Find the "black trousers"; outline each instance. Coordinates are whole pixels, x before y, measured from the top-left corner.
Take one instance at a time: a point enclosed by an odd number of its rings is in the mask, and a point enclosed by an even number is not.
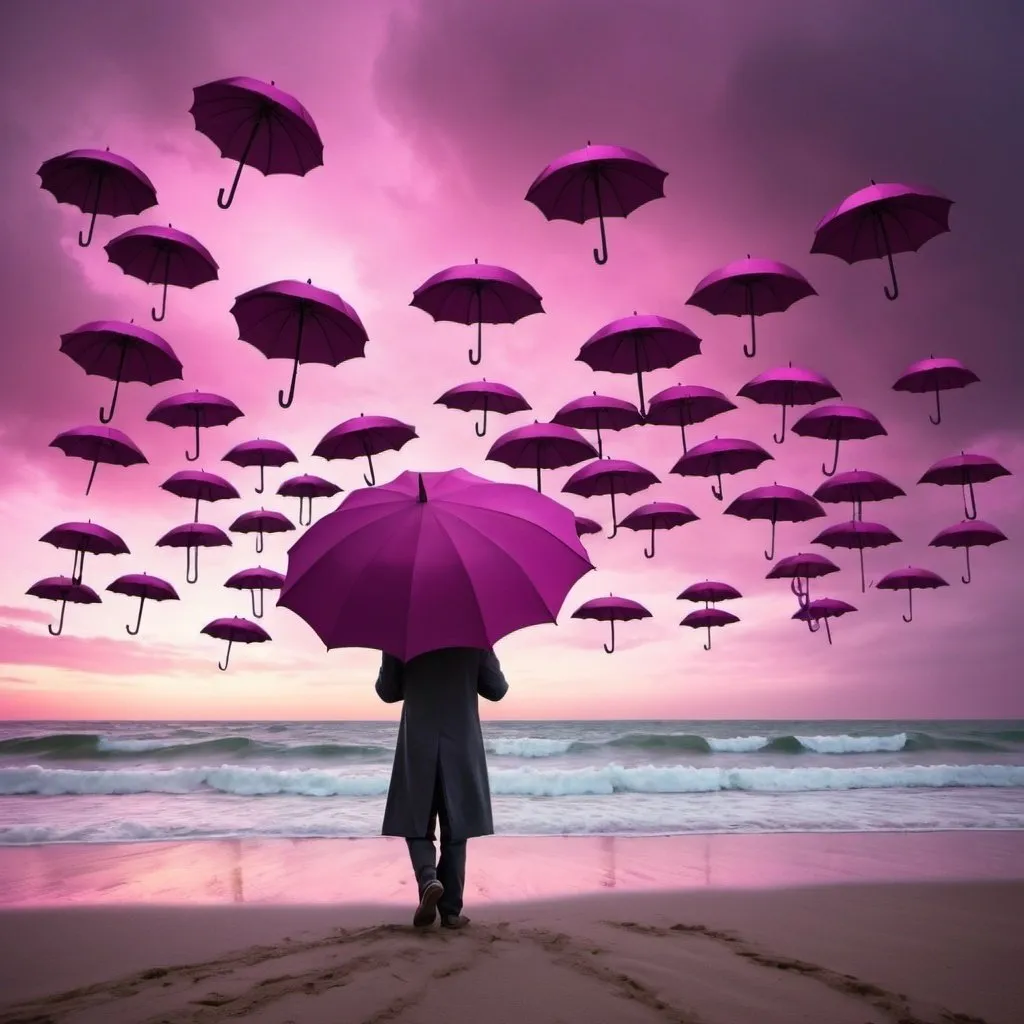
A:
[[[444,895],[437,906],[441,914],[447,916],[459,915],[462,911],[465,879],[467,839],[452,839],[449,819],[445,803],[439,768],[435,777],[431,811],[425,837],[406,837],[408,849],[420,893],[430,880],[438,879],[444,887]],[[440,826],[440,859],[436,861],[435,836],[435,826],[438,822]]]

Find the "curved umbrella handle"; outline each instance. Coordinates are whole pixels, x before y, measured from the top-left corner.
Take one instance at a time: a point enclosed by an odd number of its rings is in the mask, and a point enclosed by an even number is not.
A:
[[[477,335],[475,353],[473,349],[468,350],[468,356],[470,364],[474,365],[479,365],[482,360],[482,320],[477,320]]]
[[[751,347],[748,349],[745,343],[743,349],[744,355],[749,358],[754,358],[756,355],[756,346],[757,342],[756,335],[756,315],[752,312],[750,313],[751,335]]]
[[[84,495],[89,496],[94,480],[98,466],[98,462],[94,460],[92,466]]]
[[[638,395],[639,399],[638,404],[639,412],[642,417],[646,417],[647,413],[645,406],[645,401],[643,375],[643,371],[640,367],[640,363],[638,351],[639,342],[635,340],[634,344],[637,351],[636,365],[638,367],[636,371],[638,387]]]
[[[615,493],[614,486],[610,492],[611,513],[612,523],[612,532],[608,535],[609,539],[614,539],[617,535],[619,527],[617,520],[615,501]]]
[[[52,623],[47,624],[48,633],[53,636],[58,636],[62,633],[67,601],[62,599],[58,623],[55,629]]]
[[[863,544],[858,544],[859,557],[860,573],[862,593],[866,592],[864,557],[864,551]]]
[[[283,390],[279,390],[278,401],[281,408],[288,409],[292,404],[294,399],[297,379],[297,375],[301,358],[305,316],[305,305],[301,304],[299,308],[295,352],[293,358],[293,364],[288,393],[286,397]]]
[[[151,317],[153,321],[160,322],[164,320],[166,313],[167,299],[170,271],[171,252],[169,248],[165,255],[164,277],[162,285],[162,300],[159,315],[155,307],[151,307]]]
[[[721,472],[720,471],[716,474],[717,480],[717,484],[711,484],[711,491],[714,497],[719,501],[724,501],[724,490],[723,488]]]
[[[656,527],[652,525],[651,529],[650,550],[645,546],[643,553],[645,558],[652,559],[655,555],[655,543]]]
[[[99,419],[102,424],[108,424],[112,419],[116,408],[120,385],[127,355],[127,344],[122,344],[118,365],[114,381],[114,390],[110,408],[108,414],[102,406],[99,411]]]
[[[257,532],[255,548],[257,554],[263,553],[264,547],[264,535],[262,530]]]
[[[233,641],[229,640],[223,664],[218,661],[218,668],[222,671],[227,671],[230,658],[231,649]]]
[[[710,651],[712,648],[712,637],[711,628],[709,625],[707,628],[707,642],[702,645],[705,651]]]
[[[299,496],[299,513],[298,517],[299,525],[308,526],[312,524],[312,497],[306,498]],[[303,510],[308,500],[308,518],[304,519],[303,514]]]
[[[934,425],[939,425],[942,421],[941,398],[941,392],[937,387],[935,390],[935,416],[929,415],[929,421]]]
[[[913,588],[908,586],[908,605],[909,615],[903,615],[902,617],[905,622],[909,623],[913,621]]]
[[[781,444],[784,442],[786,434],[787,418],[787,403],[782,403],[781,432],[780,434],[773,433],[773,439],[776,444]]]
[[[374,486],[376,482],[375,472],[372,460],[372,455],[364,444],[364,449],[366,452],[366,456],[368,463],[369,471],[369,475],[364,474],[363,478],[368,486]]]
[[[199,508],[200,500],[197,496],[194,500],[194,516],[193,523],[199,523]]]
[[[820,621],[812,618],[808,616],[807,622],[809,630],[812,634],[818,632],[820,629]]]
[[[145,594],[140,599],[137,618],[134,628],[129,625],[125,625],[126,632],[132,636],[138,635],[141,625],[141,620],[143,612],[145,600]]]
[[[190,584],[195,584],[198,580],[198,561],[199,547],[186,547],[186,582]]]
[[[264,613],[264,589],[261,587],[255,587],[250,589],[252,611],[255,618],[262,618]],[[259,595],[259,600],[257,604],[257,592]]]
[[[967,490],[964,496],[964,504],[965,518],[972,521],[977,519],[977,507],[973,485],[973,481],[967,480]],[[969,498],[969,506],[967,503]]]
[[[263,119],[262,114],[255,118],[249,137],[238,161],[238,166],[228,194],[225,199],[225,189],[221,188],[218,193],[217,204],[221,209],[228,209],[232,204],[242,171]]]
[[[771,544],[770,549],[764,552],[764,557],[769,561],[774,560],[775,554],[776,526],[776,521],[773,517],[771,521]]]
[[[92,240],[97,216],[99,211],[100,198],[105,176],[105,172],[102,170],[97,174],[96,183],[96,193],[88,228],[88,233],[85,238],[80,230],[78,236],[78,242],[79,246],[84,248],[90,245]]]
[[[603,648],[607,654],[612,654],[615,650],[615,620],[609,620],[610,628],[610,646],[604,643]]]
[[[84,563],[85,551],[81,549],[76,549],[73,560],[72,577],[73,583],[78,584],[82,583],[84,572]]]
[[[259,485],[253,489],[258,494],[263,494],[265,489],[265,463],[262,459],[259,465]]]
[[[833,645],[833,641],[830,629],[829,619],[827,615],[824,618],[824,623],[827,637],[829,645]]]
[[[608,250],[605,225],[601,199],[600,176],[596,173],[592,178],[595,194],[595,201],[599,222],[601,249],[593,248],[593,258],[598,265],[605,265],[608,260]]]
[[[195,445],[195,454],[193,455],[186,451],[185,456],[186,460],[190,462],[198,461],[200,454],[200,413],[197,407],[195,414],[194,435]]]
[[[484,395],[482,411],[482,420],[478,423],[474,424],[475,435],[481,438],[485,436],[487,428],[488,406],[487,396]]]
[[[828,469],[824,463],[822,463],[822,472],[826,477],[830,477],[834,476],[837,470],[838,464],[840,441],[838,436],[835,440],[834,456],[832,468]]]
[[[966,544],[965,549],[966,575],[961,577],[961,579],[964,584],[970,584],[972,579],[970,556],[970,546]]]

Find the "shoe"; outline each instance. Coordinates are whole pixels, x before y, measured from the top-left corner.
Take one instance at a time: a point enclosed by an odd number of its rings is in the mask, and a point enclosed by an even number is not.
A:
[[[439,880],[433,879],[425,885],[420,895],[420,901],[413,918],[413,926],[419,928],[429,927],[435,922],[437,914],[437,905],[444,893],[444,887]]]
[[[445,928],[456,930],[461,929],[471,923],[469,918],[461,914],[453,915],[441,914],[441,926]]]

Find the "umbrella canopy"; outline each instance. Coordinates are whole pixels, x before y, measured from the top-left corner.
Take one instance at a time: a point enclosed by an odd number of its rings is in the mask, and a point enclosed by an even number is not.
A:
[[[771,548],[763,553],[768,561],[774,560],[776,528],[778,522],[802,522],[826,515],[819,503],[811,496],[796,488],[774,485],[756,488],[743,493],[726,508],[725,513],[749,520],[768,520],[771,524]]]
[[[184,470],[174,473],[159,486],[173,495],[194,501],[194,522],[198,523],[199,501],[213,502],[240,498],[239,492],[231,483],[219,475],[203,471]]]
[[[279,468],[287,464],[298,461],[295,454],[286,444],[273,440],[259,438],[234,445],[221,459],[230,462],[241,467],[249,467],[258,466],[260,471],[259,485],[254,489],[257,494],[265,493],[265,467]]]
[[[630,402],[610,396],[599,395],[595,389],[590,396],[585,396],[571,401],[560,408],[552,419],[553,423],[578,429],[593,429],[596,433],[598,458],[602,457],[603,451],[601,428],[616,431],[644,423],[644,418],[637,407]]]
[[[65,522],[49,530],[40,538],[40,542],[48,543],[59,549],[74,551],[74,558],[71,579],[76,583],[81,583],[84,569],[84,558],[86,554],[99,555],[103,554],[114,555],[130,553],[128,547],[119,535],[101,525],[90,522]]]
[[[284,574],[259,566],[253,568],[243,569],[229,577],[224,586],[228,588],[239,590],[249,590],[254,618],[262,618],[264,613],[264,592],[268,590],[281,590],[285,580]]]
[[[456,646],[490,648],[502,637],[530,625],[555,622],[569,589],[593,567],[576,533],[573,513],[555,501],[521,485],[495,483],[461,469],[437,473],[402,473],[391,483],[351,493],[336,511],[319,520],[291,547],[285,584],[278,604],[292,610],[311,626],[327,647],[363,647],[385,651],[404,661],[430,650]]]
[[[686,427],[709,419],[737,408],[723,393],[713,389],[694,385],[686,386],[678,384],[659,392],[650,399],[646,415],[646,423],[661,425],[676,425],[680,426],[684,456],[687,452]]]
[[[100,463],[125,467],[147,463],[146,457],[128,435],[114,428],[85,425],[59,433],[49,445],[62,451],[65,456],[83,459],[92,463],[85,494],[90,494],[97,468]]]
[[[361,413],[358,417],[354,417],[339,424],[326,433],[314,450],[313,455],[327,460],[367,458],[370,476],[364,475],[364,480],[368,486],[374,486],[376,479],[372,456],[387,451],[399,451],[410,441],[419,436],[413,426],[388,416],[366,416]]]
[[[668,530],[699,520],[698,516],[685,505],[669,502],[654,502],[640,506],[622,519],[619,525],[635,531],[650,530],[650,548],[644,547],[645,558],[653,558],[655,553],[655,534],[657,529]]]
[[[281,513],[273,510],[267,510],[261,509],[244,513],[237,517],[228,529],[233,532],[257,534],[256,545],[256,553],[262,553],[264,545],[264,535],[295,531],[295,526],[291,520]]]
[[[1007,540],[1006,535],[996,527],[989,523],[975,519],[963,521],[953,526],[943,529],[929,542],[930,546],[955,548],[962,547],[965,553],[966,575],[961,577],[963,584],[969,584],[971,580],[970,548],[977,546],[989,546]]]
[[[611,655],[615,649],[615,621],[631,621],[652,617],[652,613],[641,604],[635,601],[610,594],[608,597],[593,599],[585,602],[572,613],[572,618],[605,621],[610,624],[610,644],[603,645],[604,650]]]
[[[542,469],[555,469],[577,464],[586,460],[597,458],[597,449],[574,428],[536,421],[531,424],[509,430],[496,438],[485,459],[502,463],[512,468],[536,468],[536,491],[542,492]]]
[[[766,575],[766,579],[790,579],[792,591],[802,606],[806,606],[809,599],[810,580],[839,571],[839,566],[826,557],[818,554],[801,552],[778,561]]]
[[[706,580],[689,585],[677,596],[677,600],[686,600],[697,603],[704,602],[706,607],[721,601],[738,599],[742,597],[741,592],[731,585],[716,581]]]
[[[26,592],[27,595],[42,599],[62,602],[57,625],[47,624],[48,632],[55,637],[62,633],[67,603],[93,604],[102,602],[100,596],[90,587],[67,576],[45,578],[31,585]]]
[[[647,469],[631,461],[605,458],[593,461],[575,471],[562,487],[563,492],[577,494],[584,497],[609,495],[611,504],[612,528],[609,538],[614,538],[617,534],[619,525],[616,514],[615,499],[617,494],[631,495],[645,490],[651,486],[660,483],[660,479]]]
[[[705,608],[691,611],[681,620],[680,624],[696,629],[707,628],[707,641],[703,646],[706,651],[710,651],[712,646],[711,633],[711,627],[722,627],[740,621],[738,616],[722,609],[714,608]]]
[[[140,629],[143,610],[146,600],[161,602],[167,600],[179,600],[179,596],[172,584],[161,578],[143,573],[141,574],[128,574],[119,577],[106,587],[108,592],[139,598],[138,616],[134,627],[129,624],[124,627],[129,635],[137,635]]]
[[[199,569],[198,558],[199,548],[206,547],[231,546],[232,542],[225,532],[215,525],[194,522],[175,527],[165,533],[155,544],[160,547],[184,548],[186,552],[186,582],[193,584],[197,582]]]
[[[587,517],[575,516],[577,535],[581,537],[588,535],[601,533],[603,528],[600,523]]]
[[[483,437],[486,433],[488,412],[505,415],[532,409],[521,393],[506,385],[484,379],[478,381],[468,382],[449,389],[433,403],[464,412],[475,411],[483,411],[482,421],[475,425],[476,436]]]
[[[857,611],[856,607],[842,600],[833,598],[818,598],[803,605],[792,615],[793,619],[806,622],[810,631],[815,633],[820,627],[820,623],[824,622],[827,637],[829,645],[833,643],[829,620],[834,617],[838,618],[848,613]]]
[[[950,390],[963,388],[972,383],[979,382],[979,377],[956,359],[931,357],[913,364],[901,375],[893,385],[893,390],[920,394],[934,392],[935,398],[935,416],[929,415],[929,421],[938,426],[942,421],[941,394],[942,390]]]
[[[312,522],[312,502],[314,498],[331,497],[342,492],[343,489],[319,476],[308,474],[304,474],[290,478],[282,483],[277,490],[277,494],[286,497],[295,497],[299,499],[299,514],[298,519],[299,525],[309,526]],[[304,520],[303,513],[303,502],[308,502],[308,515]]]
[[[905,495],[905,491],[882,475],[868,471],[853,470],[836,475],[819,486],[814,493],[814,498],[823,503],[834,503],[849,502],[853,505],[852,519],[862,519],[862,505],[864,501],[872,502],[886,500]]]
[[[697,445],[675,462],[670,472],[684,476],[716,477],[717,483],[712,485],[713,496],[720,501],[724,500],[724,492],[721,475],[730,475],[754,469],[774,457],[759,445],[752,441],[735,438],[720,438],[716,435],[713,439]]]
[[[772,436],[777,445],[785,441],[787,409],[801,405],[813,405],[825,400],[842,398],[840,394],[828,379],[812,370],[800,367],[793,367],[791,360],[786,368],[774,368],[752,378],[738,391],[738,395],[760,404],[779,405],[782,411],[781,432]]]
[[[913,621],[913,600],[912,595],[914,589],[935,589],[949,585],[942,577],[931,571],[918,567],[908,566],[907,568],[891,572],[886,575],[875,584],[876,589],[891,590],[906,590],[908,594],[908,615],[903,615],[903,620],[908,623]]]
[[[222,671],[226,671],[228,667],[232,645],[236,642],[248,644],[266,642],[271,640],[270,635],[259,625],[247,619],[235,616],[231,618],[221,618],[211,621],[199,631],[216,639],[226,640],[228,645],[223,664],[218,661],[218,668]]]
[[[964,496],[964,511],[966,520],[975,520],[977,516],[977,506],[974,491],[974,485],[1010,475],[1010,471],[995,459],[985,455],[962,452],[958,455],[937,461],[923,474],[918,483],[929,483],[941,486],[960,485]]]
[[[837,471],[840,444],[842,440],[863,439],[887,435],[887,431],[873,414],[862,408],[849,405],[831,405],[817,407],[804,414],[793,424],[792,432],[801,436],[832,440],[835,444],[833,465],[830,470],[823,462],[822,471],[825,476],[832,477]]]
[[[227,425],[245,414],[231,400],[219,395],[195,390],[166,398],[157,403],[147,416],[147,421],[162,423],[173,428],[185,427],[194,429],[195,453],[186,452],[185,457],[187,461],[197,461],[200,456],[200,428]]]
[[[864,564],[864,550],[886,546],[901,542],[901,538],[885,525],[859,520],[853,520],[830,526],[818,534],[811,543],[822,544],[831,548],[858,549],[862,592],[866,591]]]

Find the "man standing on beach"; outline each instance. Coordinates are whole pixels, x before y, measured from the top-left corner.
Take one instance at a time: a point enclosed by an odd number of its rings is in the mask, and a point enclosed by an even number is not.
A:
[[[418,886],[419,902],[412,923],[417,927],[431,926],[440,912],[442,926],[458,930],[470,922],[462,913],[467,839],[494,833],[486,758],[478,710],[478,695],[492,701],[502,700],[509,687],[493,651],[470,648],[448,648],[423,653],[405,662],[385,653],[375,686],[379,698],[388,704],[404,701],[381,835],[405,837]],[[440,859],[436,860],[435,823],[440,824]]]

